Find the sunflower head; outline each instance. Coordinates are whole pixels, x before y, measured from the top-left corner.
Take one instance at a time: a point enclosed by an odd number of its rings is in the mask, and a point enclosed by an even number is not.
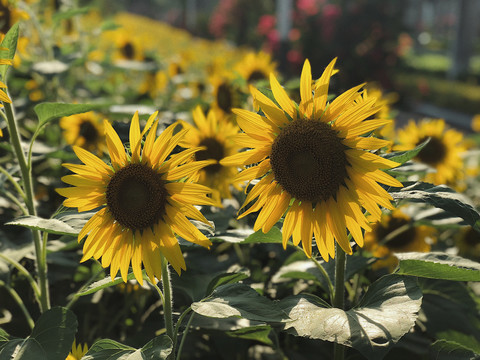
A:
[[[268,80],[270,74],[276,72],[276,64],[268,53],[261,51],[257,53],[250,52],[244,56],[244,57],[236,66],[236,70],[245,81],[249,84],[253,84],[260,80]]]
[[[60,126],[63,130],[63,135],[67,143],[73,146],[79,146],[91,152],[94,152],[100,155],[107,149],[105,140],[103,120],[97,113],[91,111],[86,113],[72,115],[67,117],[60,118]]]
[[[391,271],[397,266],[398,260],[393,253],[412,252],[429,252],[431,248],[431,244],[436,241],[436,229],[432,227],[424,225],[414,225],[413,220],[400,209],[396,209],[390,212],[382,214],[381,220],[373,225],[371,231],[366,232],[365,237],[365,249],[371,252],[375,257],[380,258],[373,266],[374,269],[387,268]]]
[[[415,159],[433,168],[436,172],[427,174],[425,180],[437,185],[444,184],[454,186],[463,180],[464,176],[462,154],[466,149],[462,133],[448,127],[443,119],[423,119],[418,124],[412,120],[408,123],[406,127],[398,131],[398,145],[394,146],[394,150],[409,150],[420,144],[429,138],[430,140],[424,148],[420,152]]]
[[[362,136],[386,124],[389,120],[372,118],[382,107],[374,97],[358,102],[360,85],[349,90],[331,102],[327,102],[329,81],[334,72],[335,59],[328,66],[319,80],[312,81],[310,64],[307,59],[302,70],[300,85],[300,101],[298,105],[292,101],[274,75],[270,73],[270,84],[274,99],[272,100],[251,86],[255,107],[261,109],[261,114],[239,109],[234,110],[239,125],[245,133],[236,136],[237,145],[252,149],[228,157],[219,163],[223,165],[251,166],[240,173],[235,179],[245,181],[261,179],[250,191],[242,208],[251,203],[250,208],[241,214],[241,217],[260,210],[253,229],[268,232],[277,221],[285,215],[282,232],[284,248],[291,237],[295,246],[301,242],[306,255],[311,256],[313,236],[322,257],[327,261],[335,255],[335,239],[345,252],[352,254],[349,238],[350,234],[359,246],[363,245],[363,229],[370,230],[369,222],[363,212],[363,208],[372,214],[374,220],[380,219],[381,213],[380,206],[392,209],[391,197],[378,183],[398,187],[402,184],[381,170],[399,165],[370,152],[388,145],[388,141],[371,137]]]
[[[80,231],[78,238],[79,242],[85,237],[82,262],[92,257],[96,259],[102,258],[101,262],[103,267],[109,267],[112,278],[120,271],[123,280],[127,281],[128,268],[130,264],[137,280],[143,284],[142,264],[151,282],[161,277],[161,261],[164,256],[178,273],[186,267],[176,235],[196,244],[209,247],[211,243],[186,217],[208,223],[208,222],[195,205],[218,205],[207,195],[212,192],[210,188],[194,183],[198,171],[204,167],[216,163],[212,160],[192,161],[193,155],[202,148],[194,147],[170,156],[185,134],[187,130],[176,131],[177,124],[171,125],[157,137],[157,113],[150,116],[143,130],[140,130],[138,112],[133,117],[130,128],[128,152],[108,121],[104,121],[110,163],[106,164],[96,156],[77,145],[72,148],[84,165],[63,164],[76,174],[62,177],[63,182],[74,186],[56,190],[59,194],[66,197],[64,205],[70,207],[77,207],[79,211],[87,211],[99,209]]]
[[[205,167],[199,171],[199,175],[198,182],[213,189],[213,198],[218,202],[223,198],[231,198],[230,186],[240,189],[240,182],[233,180],[237,174],[237,167],[233,166],[224,166],[219,162],[226,157],[237,153],[240,148],[232,139],[240,132],[238,126],[234,125],[224,116],[211,109],[206,116],[199,105],[193,112],[193,119],[194,125],[185,122],[183,125],[188,131],[184,139],[180,145],[186,148],[202,148],[194,156],[196,161],[202,161],[207,160],[212,161],[212,164]]]
[[[72,345],[72,349],[68,356],[67,356],[66,360],[79,360],[87,353],[88,349],[87,343],[82,346],[81,344],[76,345],[76,341],[75,339]]]

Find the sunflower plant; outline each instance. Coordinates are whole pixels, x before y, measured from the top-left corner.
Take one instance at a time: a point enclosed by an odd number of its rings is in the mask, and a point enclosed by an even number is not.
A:
[[[24,4],[36,23],[26,25],[49,34],[53,25],[70,36],[51,45],[49,38],[31,36],[31,53],[44,55],[49,60],[22,59],[19,69],[12,69],[20,26],[12,26],[0,45],[0,127],[3,131],[0,146],[0,214],[6,223],[0,230],[0,287],[2,318],[0,329],[0,359],[121,359],[139,356],[146,359],[263,358],[393,359],[408,356],[414,359],[479,356],[480,342],[478,236],[480,229],[478,186],[478,137],[462,137],[438,119],[429,125],[413,124],[395,134],[390,103],[365,83],[340,92],[334,80],[343,63],[334,59],[322,69],[313,69],[307,59],[297,80],[299,93],[288,90],[271,57],[261,53],[243,58],[246,51],[219,43],[195,39],[189,34],[143,17],[123,14],[98,28],[99,18],[90,8],[76,8],[70,3],[50,4],[50,15],[40,16],[41,3]],[[41,77],[48,102],[33,103],[24,84],[30,70]],[[238,89],[248,90],[249,94],[234,95]],[[318,80],[311,74],[323,70]],[[460,178],[464,188],[455,186]]]

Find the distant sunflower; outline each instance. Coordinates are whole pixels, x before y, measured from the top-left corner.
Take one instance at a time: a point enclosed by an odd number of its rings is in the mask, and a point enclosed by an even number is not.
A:
[[[476,231],[473,227],[469,226],[464,228],[459,231],[456,237],[456,243],[458,250],[460,256],[464,257],[478,261],[480,258],[480,233]]]
[[[143,61],[145,58],[145,51],[142,40],[128,32],[122,28],[112,32],[113,39],[112,39],[115,47],[114,60],[119,61]]]
[[[73,146],[78,146],[83,148],[88,151],[97,153],[98,155],[102,155],[107,149],[104,131],[103,119],[96,113],[91,111],[86,113],[72,115],[67,117],[62,117],[60,120],[60,126],[63,130],[63,135],[67,143]]]
[[[231,198],[230,185],[240,190],[240,181],[233,181],[238,172],[236,166],[224,166],[219,163],[223,158],[237,153],[240,148],[230,139],[239,133],[239,128],[212,110],[205,116],[200,106],[197,106],[193,112],[193,118],[195,126],[184,122],[184,128],[188,131],[180,145],[186,148],[191,148],[204,147],[206,148],[195,153],[195,160],[199,161],[204,160],[213,160],[216,162],[205,167],[199,171],[199,177],[198,182],[213,189],[213,198],[216,202],[220,202],[221,198]]]
[[[283,247],[292,236],[295,246],[301,242],[307,256],[311,256],[313,234],[321,255],[327,261],[335,256],[334,239],[347,254],[352,253],[346,229],[350,232],[357,244],[363,247],[363,236],[361,228],[371,230],[368,221],[362,211],[363,206],[376,221],[382,216],[378,204],[392,210],[391,197],[377,182],[398,187],[403,185],[381,170],[399,165],[370,152],[389,144],[385,140],[362,136],[391,121],[378,119],[365,120],[380,110],[381,106],[374,106],[375,99],[352,105],[362,85],[352,88],[327,104],[329,80],[334,70],[335,59],[328,66],[312,89],[311,67],[306,60],[301,74],[300,89],[301,101],[298,107],[288,96],[273,74],[270,75],[270,86],[277,104],[252,87],[253,100],[265,116],[240,109],[234,110],[239,126],[246,132],[236,136],[237,145],[253,149],[226,158],[220,162],[223,166],[234,165],[253,165],[237,175],[236,180],[248,181],[258,178],[262,178],[249,192],[243,207],[256,199],[255,203],[240,216],[260,210],[254,226],[254,231],[261,230],[265,233],[286,213],[283,225]]]
[[[213,87],[213,92],[214,100],[212,104],[213,108],[218,110],[225,115],[232,115],[232,109],[240,106],[241,104],[240,93],[239,89],[233,82],[231,78],[226,75],[219,73],[214,73],[209,79],[209,80]]]
[[[262,80],[268,80],[271,73],[276,73],[276,64],[268,53],[261,51],[257,53],[250,52],[237,64],[236,69],[237,71],[247,83],[251,84],[257,81]]]
[[[108,121],[104,121],[108,149],[111,161],[109,166],[94,155],[78,146],[73,147],[76,154],[85,165],[64,164],[64,166],[77,174],[62,177],[63,181],[74,186],[57,189],[58,194],[66,197],[64,205],[70,207],[78,207],[78,211],[88,211],[100,208],[85,225],[78,235],[79,242],[87,236],[83,248],[84,255],[81,261],[89,260],[92,256],[96,259],[102,258],[101,263],[104,268],[110,266],[110,273],[113,280],[119,270],[124,281],[126,281],[130,263],[137,280],[142,284],[142,263],[150,279],[161,278],[161,252],[178,273],[186,268],[176,234],[189,241],[207,247],[212,244],[186,217],[209,223],[194,205],[216,205],[214,201],[206,196],[212,191],[205,186],[193,183],[188,180],[202,168],[215,161],[199,161],[186,163],[199,148],[192,148],[168,157],[184,136],[187,130],[173,134],[177,124],[173,124],[163,131],[160,136],[156,136],[158,123],[155,112],[149,119],[144,129],[140,132],[138,112],[132,118],[129,136],[130,140],[129,147],[130,151],[126,152],[121,140]],[[150,130],[146,138],[142,149],[142,137]]]
[[[443,119],[423,119],[418,125],[415,121],[411,120],[406,127],[398,131],[398,140],[399,144],[394,147],[394,150],[410,150],[430,137],[430,141],[420,152],[415,159],[434,168],[437,172],[427,174],[425,181],[438,185],[443,184],[450,185],[454,185],[464,178],[463,167],[463,162],[461,154],[466,151],[462,133],[447,127]]]
[[[388,214],[382,214],[381,221],[372,225],[372,231],[365,232],[365,249],[372,252],[373,256],[380,258],[373,266],[374,269],[387,268],[391,271],[397,266],[398,260],[393,253],[412,252],[429,252],[431,248],[431,243],[436,241],[436,229],[432,227],[424,225],[414,225],[412,219],[398,208]]]
[[[476,132],[480,132],[480,114],[475,114],[477,115],[473,116],[471,123],[472,130]]]
[[[85,345],[84,343],[83,348],[81,344],[76,345],[76,340],[74,340],[71,351],[65,360],[79,360],[87,353],[88,349],[88,347],[86,343]]]

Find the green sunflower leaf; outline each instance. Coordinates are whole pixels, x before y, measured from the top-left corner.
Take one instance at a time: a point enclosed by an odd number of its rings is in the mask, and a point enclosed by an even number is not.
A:
[[[426,140],[418,145],[413,149],[405,151],[399,151],[385,154],[383,157],[401,164],[403,164],[417,156],[420,151],[427,145],[431,138],[427,138]]]
[[[0,59],[6,59],[11,60],[14,58],[16,50],[19,33],[19,23],[15,23],[8,31],[0,45],[0,48],[5,48],[8,50],[0,50]],[[7,72],[9,65],[0,65],[0,74],[1,78],[5,81]]]
[[[164,334],[160,336],[156,337],[149,342],[140,349],[136,349],[113,340],[107,339],[98,340],[87,352],[81,360],[98,360],[127,359],[131,359],[158,360],[165,359],[172,353],[172,342],[170,338]]]
[[[223,318],[240,317],[250,320],[268,322],[281,322],[288,318],[284,312],[272,301],[262,296],[248,285],[236,283],[237,284],[229,284],[221,286],[214,290],[211,296],[201,301],[192,303],[191,307],[194,312],[207,317],[218,318]]]
[[[282,234],[279,228],[275,226],[273,226],[270,231],[265,234],[260,230],[254,233],[247,237],[244,241],[240,242],[240,243],[244,244],[253,243],[282,243]]]
[[[411,252],[406,253],[398,253],[396,255],[400,261],[397,274],[436,279],[452,280],[457,281],[480,281],[480,263],[476,262],[460,257],[438,252],[423,253]]]
[[[66,308],[55,307],[43,313],[37,321],[31,335],[25,339],[15,339],[8,341],[0,351],[0,359],[23,360],[65,360],[72,346],[74,340],[78,325],[76,317],[74,313]]]
[[[222,285],[231,284],[236,283],[245,279],[249,277],[249,274],[245,272],[235,272],[233,273],[223,273],[216,276],[210,281],[207,287],[206,295],[210,295],[215,289]]]
[[[227,331],[226,334],[231,337],[253,340],[264,344],[270,346],[274,346],[273,341],[268,337],[272,329],[269,325],[259,325],[257,326],[247,327],[231,331]]]
[[[63,235],[78,235],[79,230],[74,228],[65,222],[58,219],[44,219],[36,216],[26,215],[17,218],[5,224],[8,225],[13,225],[25,227],[30,229],[35,230],[43,231],[49,233]]]
[[[453,341],[442,340],[438,340],[432,344],[431,349],[432,358],[439,360],[469,360],[480,359],[480,354],[469,348]]]
[[[39,128],[41,127],[50,121],[66,116],[97,110],[108,107],[108,104],[80,104],[58,103],[45,102],[39,104],[34,107],[34,110],[39,120]]]
[[[124,282],[123,277],[117,277],[112,281],[111,277],[108,276],[103,279],[95,282],[75,294],[75,296],[83,296],[92,294],[105,288],[117,285]],[[136,279],[134,272],[129,272],[127,276],[127,280],[132,280]],[[142,270],[143,278],[147,279],[145,270]]]
[[[389,192],[396,201],[401,200],[406,200],[414,202],[426,203],[435,207],[440,208],[452,215],[452,217],[461,217],[467,224],[472,226],[476,231],[480,232],[480,214],[473,206],[468,203],[470,201],[464,196],[456,192],[452,189],[444,185],[436,185],[420,182],[404,182],[404,188],[390,188]]]
[[[372,284],[357,307],[346,311],[341,309],[328,307],[316,296],[303,294],[294,296],[281,300],[279,304],[292,320],[285,323],[285,330],[299,336],[339,343],[356,349],[367,358],[373,360],[382,359],[391,347],[414,326],[421,305],[422,297],[421,291],[413,278],[396,275],[388,275],[381,278]]]

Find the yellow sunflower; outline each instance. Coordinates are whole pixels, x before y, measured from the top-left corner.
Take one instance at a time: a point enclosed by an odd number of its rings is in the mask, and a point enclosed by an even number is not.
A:
[[[76,341],[75,339],[72,345],[72,349],[71,351],[65,360],[79,360],[87,353],[88,349],[88,347],[86,343],[85,345],[84,343],[83,348],[81,344],[76,345]]]
[[[204,160],[211,160],[215,162],[199,171],[199,175],[198,182],[213,189],[212,197],[216,202],[220,202],[221,198],[231,198],[230,185],[232,185],[239,190],[241,182],[233,180],[238,172],[236,166],[224,166],[219,163],[225,157],[238,153],[240,148],[232,141],[232,137],[239,133],[239,128],[212,110],[205,116],[200,106],[197,106],[193,112],[193,119],[195,126],[183,121],[183,126],[188,131],[184,138],[179,145],[186,148],[192,148],[205,147],[205,149],[195,153],[195,160],[199,161]]]
[[[373,256],[380,258],[373,266],[374,269],[387,268],[391,271],[398,265],[398,260],[393,253],[412,252],[429,252],[431,248],[431,244],[436,241],[436,229],[432,227],[424,225],[414,225],[412,219],[398,208],[387,214],[382,214],[381,221],[372,225],[372,230],[365,233],[365,249],[373,254]]]
[[[250,52],[237,64],[235,69],[247,83],[255,83],[256,81],[269,79],[270,74],[276,72],[276,64],[268,53],[261,51],[257,52],[259,53]]]
[[[394,150],[410,150],[430,137],[430,141],[420,152],[415,159],[434,168],[436,172],[427,174],[425,180],[437,185],[444,184],[454,186],[464,178],[463,163],[461,154],[467,150],[464,145],[462,133],[448,127],[443,119],[424,119],[418,124],[412,120],[408,123],[406,127],[398,131],[398,145],[394,146]]]
[[[381,170],[399,165],[370,152],[389,144],[385,140],[362,136],[391,121],[382,119],[366,120],[380,110],[381,106],[374,106],[375,99],[352,105],[362,85],[350,89],[327,104],[328,87],[336,59],[328,65],[320,79],[312,86],[310,63],[306,60],[301,74],[300,89],[301,101],[298,106],[289,97],[274,75],[270,74],[270,84],[276,103],[252,87],[253,100],[265,116],[241,109],[235,109],[238,125],[246,132],[235,136],[239,146],[253,148],[221,160],[221,165],[253,165],[237,175],[236,181],[248,181],[258,178],[262,179],[249,191],[243,207],[256,199],[255,203],[240,216],[260,210],[254,226],[255,231],[261,229],[265,234],[286,213],[282,231],[284,249],[291,236],[296,246],[301,242],[308,257],[312,254],[312,235],[314,235],[321,256],[327,261],[335,256],[334,241],[348,254],[352,254],[347,229],[359,246],[363,246],[363,236],[361,228],[371,230],[367,219],[363,213],[362,206],[372,215],[374,220],[379,220],[381,216],[379,205],[392,209],[391,197],[377,182],[398,187],[403,185]]]
[[[114,48],[115,50],[113,56],[113,61],[143,61],[145,58],[145,52],[143,42],[140,38],[133,35],[129,32],[122,28],[108,32],[106,38],[113,42]]]
[[[473,116],[471,123],[472,130],[476,132],[480,132],[480,114],[475,114],[477,115]]]
[[[215,72],[209,79],[210,84],[213,86],[213,95],[214,99],[212,105],[215,110],[221,112],[221,115],[232,115],[232,109],[240,106],[241,104],[240,93],[239,89],[233,82],[231,77],[226,74],[222,72]]]
[[[73,146],[79,146],[91,152],[95,152],[99,155],[101,155],[107,150],[104,132],[104,127],[102,119],[97,113],[92,111],[85,113],[72,115],[67,117],[62,117],[60,120],[60,126],[63,130],[63,135],[67,143]]]
[[[179,274],[186,266],[176,235],[207,248],[212,244],[186,217],[209,223],[194,205],[217,205],[208,195],[212,190],[202,185],[192,183],[190,179],[198,170],[215,162],[206,160],[193,162],[189,161],[198,148],[192,148],[168,157],[184,136],[187,130],[182,130],[174,135],[177,124],[170,125],[160,136],[156,136],[157,129],[156,112],[148,120],[142,132],[140,132],[138,113],[133,116],[129,136],[129,149],[127,153],[118,135],[108,121],[104,121],[108,150],[111,161],[109,165],[81,147],[76,146],[72,147],[79,158],[85,165],[63,164],[67,168],[77,174],[62,177],[63,182],[74,186],[57,189],[58,194],[66,197],[64,205],[68,207],[78,207],[78,211],[88,211],[100,208],[79,233],[78,240],[87,237],[83,246],[83,261],[93,257],[100,260],[103,267],[109,267],[112,280],[119,271],[126,282],[130,263],[137,280],[142,284],[142,263],[149,278],[153,281],[161,277],[161,253]],[[142,148],[142,137],[149,131]]]

